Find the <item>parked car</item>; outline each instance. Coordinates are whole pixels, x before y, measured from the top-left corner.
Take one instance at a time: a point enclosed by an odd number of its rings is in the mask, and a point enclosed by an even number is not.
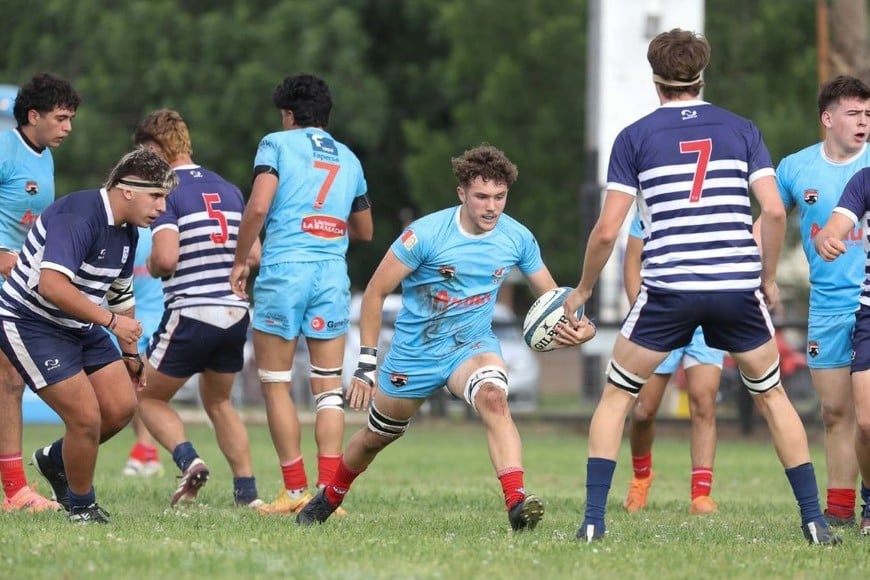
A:
[[[535,355],[523,340],[520,321],[507,305],[496,302],[493,319],[493,332],[499,339],[509,375],[509,402],[512,411],[520,413],[533,411],[537,408],[540,367]],[[346,388],[357,366],[359,351],[359,319],[362,294],[354,294],[351,301],[350,312],[350,324],[345,351],[343,374],[343,381]],[[383,310],[382,325],[378,346],[379,362],[382,362],[393,338],[395,321],[401,307],[401,294],[391,294],[386,297]],[[453,398],[445,388],[444,393],[448,398]]]

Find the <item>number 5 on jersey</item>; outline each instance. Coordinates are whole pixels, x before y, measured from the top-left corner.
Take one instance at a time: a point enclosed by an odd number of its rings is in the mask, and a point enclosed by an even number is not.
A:
[[[225,244],[228,240],[228,226],[225,214],[214,206],[221,204],[221,196],[217,193],[203,193],[202,195],[209,218],[217,220],[219,232],[214,232],[209,235],[213,243],[221,245]]]

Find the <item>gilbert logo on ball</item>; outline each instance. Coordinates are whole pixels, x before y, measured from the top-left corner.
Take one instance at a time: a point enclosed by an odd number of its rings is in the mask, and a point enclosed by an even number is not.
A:
[[[563,313],[563,303],[572,288],[564,287],[559,287],[543,294],[532,304],[525,318],[523,325],[523,332],[524,340],[531,349],[540,352],[552,351],[556,343],[554,337],[556,333],[555,325],[568,322]],[[582,306],[576,313],[578,319],[583,316],[584,310]]]

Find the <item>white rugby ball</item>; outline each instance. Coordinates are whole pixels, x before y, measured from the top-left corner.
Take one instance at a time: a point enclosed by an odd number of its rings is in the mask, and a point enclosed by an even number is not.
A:
[[[567,296],[573,289],[566,287],[559,287],[543,294],[532,304],[525,318],[523,325],[523,334],[525,342],[534,351],[543,352],[552,351],[556,343],[554,337],[556,333],[554,328],[557,323],[567,323],[563,310],[563,303]],[[578,319],[583,316],[584,308],[582,307],[575,313]]]

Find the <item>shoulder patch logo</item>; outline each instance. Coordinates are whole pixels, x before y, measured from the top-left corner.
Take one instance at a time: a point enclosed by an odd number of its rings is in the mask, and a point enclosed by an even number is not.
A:
[[[413,230],[408,228],[402,235],[400,239],[402,243],[407,250],[410,250],[417,244],[418,240]]]

